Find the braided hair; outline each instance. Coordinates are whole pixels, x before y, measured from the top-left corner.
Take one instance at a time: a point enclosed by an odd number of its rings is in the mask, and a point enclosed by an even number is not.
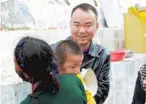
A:
[[[52,64],[54,57],[54,56],[53,52],[51,48],[45,41],[31,37],[23,37],[18,43],[14,51],[14,55],[17,63],[19,65],[23,72],[25,72],[28,76],[32,78],[34,80],[31,83],[33,84],[37,82],[41,82],[40,87],[44,88],[48,88],[49,85],[52,93],[56,93],[59,89],[59,84],[55,77],[51,74],[52,70]]]

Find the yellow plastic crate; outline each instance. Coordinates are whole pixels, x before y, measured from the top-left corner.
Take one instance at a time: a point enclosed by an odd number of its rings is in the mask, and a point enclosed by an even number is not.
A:
[[[144,11],[138,11],[136,8],[132,7],[129,9],[129,13],[125,14],[124,17],[124,26],[125,30],[124,28],[125,36],[125,48],[129,50],[133,50],[138,53],[146,53],[146,37],[145,39],[144,35],[146,32],[146,10]]]

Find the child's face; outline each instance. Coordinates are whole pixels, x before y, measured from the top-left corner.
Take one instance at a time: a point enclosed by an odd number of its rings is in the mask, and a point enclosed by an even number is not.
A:
[[[63,67],[60,69],[64,70],[64,73],[69,74],[78,74],[80,72],[80,68],[82,63],[83,57],[83,55],[79,55],[69,54],[70,55],[66,55],[66,57],[65,61],[61,66]]]

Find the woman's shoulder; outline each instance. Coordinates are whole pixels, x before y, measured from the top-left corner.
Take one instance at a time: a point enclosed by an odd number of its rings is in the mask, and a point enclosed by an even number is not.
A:
[[[30,100],[31,102],[31,98],[29,94],[20,104],[31,104]]]
[[[78,93],[78,94],[81,93],[85,93],[85,90],[83,84],[79,78],[75,75],[67,74],[63,74],[65,75],[57,75],[57,80],[59,81],[60,85],[60,90],[65,89],[63,90],[72,91],[70,92],[74,91]]]
[[[60,88],[59,95],[61,95],[63,99],[64,94],[65,95],[64,99],[65,98],[66,100],[67,98],[70,103],[71,104],[86,104],[86,96],[84,87],[81,81],[76,75],[67,74],[63,75],[57,75],[57,78],[60,84]]]
[[[56,77],[60,84],[64,85],[68,84],[67,85],[77,86],[76,87],[80,86],[82,89],[83,85],[82,82],[76,75],[70,74],[65,74],[63,75],[57,75]]]
[[[65,74],[59,75],[60,74],[56,75],[57,80],[60,82],[60,81],[63,82],[61,81],[65,82],[64,81],[68,82],[73,81],[80,81],[77,77],[76,75],[70,74]]]
[[[58,78],[70,77],[74,77],[74,79],[76,75],[72,74],[57,74],[56,76],[57,78],[60,77]]]

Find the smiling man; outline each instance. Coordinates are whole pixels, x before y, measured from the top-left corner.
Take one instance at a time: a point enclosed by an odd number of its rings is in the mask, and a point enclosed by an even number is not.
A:
[[[108,51],[103,47],[99,45],[93,43],[92,40],[98,29],[98,25],[97,21],[98,19],[98,15],[97,11],[92,5],[85,3],[81,4],[80,4],[73,8],[71,15],[70,28],[71,26],[71,36],[68,38],[66,39],[72,40],[77,43],[82,50],[84,54],[84,58],[81,66],[81,70],[83,68],[88,69],[86,68],[91,68],[95,72],[98,82],[98,90],[95,96],[94,97],[96,101],[97,104],[101,104],[104,102],[108,95],[110,85],[109,80],[110,61],[110,56]],[[55,50],[58,43],[57,43],[53,45],[52,44],[52,49]]]

